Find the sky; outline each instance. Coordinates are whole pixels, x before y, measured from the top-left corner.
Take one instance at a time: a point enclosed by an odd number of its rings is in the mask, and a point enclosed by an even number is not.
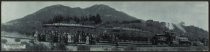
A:
[[[186,26],[193,25],[208,31],[208,1],[160,1],[162,2],[158,1],[111,1],[113,2],[107,1],[44,1],[46,2],[40,1],[2,1],[1,5],[1,23],[5,23],[9,21],[17,19],[22,18],[27,15],[31,14],[45,7],[53,5],[59,4],[71,7],[75,7],[86,8],[96,4],[104,4],[109,6],[119,11],[121,11],[128,14],[129,15],[135,17],[139,19],[148,20],[153,20],[157,21],[173,23],[177,23],[184,22]]]

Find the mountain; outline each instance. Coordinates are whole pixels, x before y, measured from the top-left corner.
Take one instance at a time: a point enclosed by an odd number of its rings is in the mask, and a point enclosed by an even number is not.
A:
[[[36,29],[40,28],[42,23],[45,22],[49,21],[53,19],[53,17],[58,16],[68,17],[68,16],[72,17],[77,16],[78,18],[82,16],[87,16],[99,14],[101,16],[101,20],[104,22],[111,21],[127,21],[136,20],[136,18],[128,15],[120,11],[118,11],[106,5],[100,4],[96,5],[94,5],[90,7],[86,8],[83,9],[78,7],[76,8],[72,8],[67,6],[61,5],[54,5],[43,8],[36,12],[32,14],[30,14],[22,18],[10,21],[4,24],[2,24],[2,28],[4,28],[1,30],[17,31],[23,32],[28,31],[32,32],[35,28]],[[14,25],[16,26],[13,26]]]
[[[24,17],[19,20],[10,21],[9,23],[12,22],[27,21],[32,21],[30,20],[39,21],[47,21],[51,19],[55,16],[57,15],[66,16],[83,16],[94,15],[98,14],[102,16],[102,21],[125,21],[123,20],[127,21],[134,20],[137,18],[128,15],[122,12],[116,10],[106,5],[98,4],[100,5],[95,5],[84,9],[78,8],[80,7],[75,8],[67,7],[69,6],[58,5],[54,5],[46,7],[32,14],[28,15]]]

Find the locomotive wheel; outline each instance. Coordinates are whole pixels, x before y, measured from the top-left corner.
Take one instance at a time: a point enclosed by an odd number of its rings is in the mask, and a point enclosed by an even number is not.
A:
[[[180,44],[183,46],[191,46],[191,43],[187,42],[183,43]]]
[[[164,45],[166,43],[164,42],[158,42],[157,45]]]
[[[169,46],[173,47],[177,47],[179,45],[177,44],[169,44]]]
[[[157,43],[156,42],[152,42],[153,45],[157,45]]]
[[[152,43],[152,45],[157,45],[157,42],[153,40]]]
[[[186,46],[191,46],[191,43],[185,43]]]

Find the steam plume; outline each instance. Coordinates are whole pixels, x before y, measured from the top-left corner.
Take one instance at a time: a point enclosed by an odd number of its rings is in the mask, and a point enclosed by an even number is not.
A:
[[[183,27],[183,25],[182,27],[183,23],[178,23],[180,24],[175,24],[176,27],[185,33],[186,31]]]

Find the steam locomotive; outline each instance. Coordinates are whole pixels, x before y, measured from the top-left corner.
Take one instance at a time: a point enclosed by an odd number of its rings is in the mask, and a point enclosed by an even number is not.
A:
[[[181,37],[176,35],[172,32],[166,32],[163,34],[158,34],[154,36],[151,40],[151,41],[153,45],[166,44],[170,46],[191,46],[192,43],[189,41],[187,37]]]

